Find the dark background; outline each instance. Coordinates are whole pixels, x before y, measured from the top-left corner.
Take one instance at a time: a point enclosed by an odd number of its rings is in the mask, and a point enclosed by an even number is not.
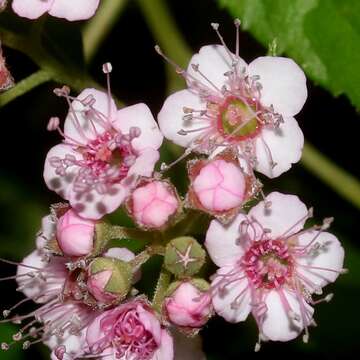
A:
[[[332,230],[343,243],[346,251],[346,267],[350,269],[350,274],[341,276],[335,285],[329,286],[326,292],[335,292],[334,300],[328,304],[321,304],[316,307],[315,318],[319,326],[311,329],[309,344],[302,344],[301,338],[289,343],[266,343],[259,354],[252,352],[258,335],[252,318],[242,324],[228,324],[220,318],[214,318],[202,332],[205,351],[209,359],[238,359],[243,355],[247,357],[263,357],[271,355],[302,354],[308,356],[323,353],[329,358],[350,353],[360,349],[358,338],[360,332],[359,319],[360,281],[360,254],[358,221],[359,215],[356,209],[298,164],[287,173],[271,182],[264,180],[266,193],[274,189],[299,195],[307,205],[315,207],[315,218],[320,222],[323,217],[334,216],[335,220]],[[1,173],[0,180],[0,253],[2,257],[18,261],[34,248],[34,236],[39,227],[41,216],[45,215],[49,204],[60,200],[47,189],[42,178],[43,163],[47,150],[59,141],[59,135],[45,131],[48,118],[55,115],[64,118],[67,108],[64,102],[51,93],[56,84],[48,83],[19,98],[0,110],[1,139],[0,144]],[[153,48],[155,41],[134,1],[130,1],[110,35],[102,45],[90,67],[90,72],[100,83],[104,84],[101,68],[102,63],[110,60],[113,66],[112,87],[115,95],[127,104],[146,102],[156,116],[166,96],[166,81],[163,61],[155,52]],[[354,175],[359,175],[358,144],[360,131],[359,116],[345,96],[335,97],[308,81],[309,97],[303,110],[297,117],[306,139],[339,165]],[[168,0],[170,7],[179,27],[190,47],[196,53],[202,45],[218,42],[216,35],[210,27],[210,22],[220,22],[224,37],[232,44],[235,34],[232,18],[212,0],[182,1]],[[10,70],[17,81],[31,74],[37,68],[25,55],[6,48],[4,50]],[[241,32],[240,53],[247,62],[268,51],[260,45],[247,33]],[[2,308],[7,308],[23,297],[15,291],[15,284],[11,282],[0,282],[0,300]],[[24,352],[16,350],[6,353],[0,353],[0,359],[40,358],[41,354],[48,357],[43,346],[36,346]],[[8,325],[0,325],[0,341],[7,341],[16,328]],[[0,263],[2,277],[14,274],[16,268]]]

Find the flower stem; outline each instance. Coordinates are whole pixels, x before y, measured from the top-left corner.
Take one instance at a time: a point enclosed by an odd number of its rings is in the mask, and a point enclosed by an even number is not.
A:
[[[0,95],[0,107],[4,106],[13,100],[22,95],[26,93],[36,87],[52,79],[53,75],[52,73],[46,70],[39,70],[26,78],[17,83],[14,87]]]
[[[154,294],[152,303],[155,310],[156,310],[160,313],[161,313],[161,309],[164,298],[169,285],[171,280],[171,275],[167,270],[163,268],[160,273],[156,287]]]
[[[126,4],[127,0],[102,0],[100,7],[96,14],[91,20],[87,22],[83,30],[83,40],[84,54],[86,62],[90,63],[97,51],[101,44],[106,38],[111,31],[120,15]]]
[[[337,193],[356,207],[360,208],[360,182],[355,177],[348,173],[322,154],[310,144],[306,143],[303,150],[302,161],[303,166],[314,175],[320,179]]]

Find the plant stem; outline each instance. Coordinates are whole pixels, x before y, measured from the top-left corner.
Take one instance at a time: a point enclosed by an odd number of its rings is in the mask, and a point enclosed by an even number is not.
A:
[[[160,313],[161,313],[161,309],[164,298],[169,285],[171,280],[171,275],[167,270],[163,268],[160,273],[156,287],[154,294],[152,303],[155,310],[156,310]]]
[[[16,98],[26,93],[32,89],[46,82],[51,80],[53,75],[52,73],[46,70],[39,70],[28,77],[24,79],[19,82],[12,88],[0,95],[0,107],[4,106]]]
[[[330,187],[337,193],[355,206],[360,208],[360,182],[355,177],[348,173],[322,154],[310,144],[306,143],[303,150],[302,161],[303,166],[314,175],[320,179]]]
[[[86,62],[90,63],[97,51],[102,42],[103,42],[111,31],[115,24],[119,16],[124,8],[126,4],[127,0],[102,0],[100,7],[95,16],[89,21],[88,21],[83,30],[83,38],[84,54]]]

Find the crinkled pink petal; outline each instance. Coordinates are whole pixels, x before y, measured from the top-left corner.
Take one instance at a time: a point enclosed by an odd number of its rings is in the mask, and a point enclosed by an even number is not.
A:
[[[245,321],[252,308],[252,301],[251,292],[248,281],[244,274],[237,270],[232,277],[235,280],[230,282],[231,277],[228,278],[228,284],[224,287],[219,287],[212,297],[212,302],[216,313],[229,322],[235,323]],[[229,274],[230,272],[234,273],[234,268],[227,266],[219,269],[212,282],[212,287],[219,285],[224,278],[220,275]]]
[[[162,329],[161,332],[161,337],[159,347],[155,352],[151,359],[152,360],[177,360],[175,359],[174,358],[174,346],[172,337],[169,334],[166,330]]]
[[[305,223],[308,212],[306,207],[296,195],[288,195],[277,192],[271,192],[266,198],[267,202],[271,203],[270,207],[266,208],[263,200],[249,211],[249,217],[253,217],[261,224],[263,228],[271,230],[270,236],[274,239],[281,236],[294,234],[302,229]]]
[[[157,150],[161,145],[163,140],[163,136],[160,131],[156,122],[150,110],[146,104],[141,103],[123,108],[117,112],[117,119],[113,123],[114,128],[124,134],[128,134],[131,127],[135,127],[139,128],[141,132],[139,137],[137,137],[132,140],[132,146],[137,151],[141,151],[148,147]]]
[[[303,234],[298,237],[299,245],[304,246],[308,245],[313,240],[316,235],[318,235],[315,241],[312,245],[319,244],[318,249],[310,252],[308,255],[297,257],[297,262],[299,265],[296,271],[303,277],[310,281],[319,288],[321,288],[330,283],[335,281],[339,275],[338,271],[342,271],[344,259],[344,250],[337,238],[330,233],[326,232],[319,233],[318,231],[311,231]],[[305,267],[308,266],[315,267],[315,269],[307,268]],[[311,287],[307,287],[310,291],[314,291]],[[304,285],[308,285],[307,284],[304,280]]]
[[[166,138],[183,147],[188,147],[194,139],[201,135],[202,131],[191,132],[185,135],[181,135],[177,132],[181,130],[189,131],[209,126],[210,122],[206,120],[183,120],[184,115],[183,108],[185,107],[192,108],[196,110],[200,110],[206,108],[206,103],[201,101],[199,97],[194,93],[188,90],[182,90],[169,96],[165,101],[161,110],[158,115],[158,121],[161,131]]]
[[[199,65],[199,71],[219,89],[227,82],[228,78],[224,74],[235,69],[232,65],[235,61],[238,63],[237,68],[240,70],[248,65],[239,57],[237,58],[233,53],[230,57],[226,49],[221,45],[208,45],[201,48],[198,54],[195,54],[191,59],[187,71],[189,75],[188,83],[190,85],[194,78],[205,85],[213,91],[217,90],[197,72],[193,69],[192,65]]]
[[[68,200],[70,195],[74,177],[77,175],[79,168],[78,166],[73,166],[69,167],[66,171],[66,176],[60,176],[56,173],[56,169],[50,163],[50,159],[53,157],[57,157],[61,159],[65,158],[66,155],[74,156],[77,160],[81,160],[82,156],[78,152],[74,151],[72,147],[68,145],[64,144],[59,144],[50,149],[46,157],[43,174],[45,182],[49,189],[54,191],[66,200]]]
[[[21,17],[25,17],[29,19],[35,19],[41,17],[45,13],[49,11],[49,10],[53,4],[54,0],[13,0],[12,4],[12,8],[15,13]]]
[[[239,214],[231,223],[225,226],[217,220],[212,220],[206,234],[205,246],[213,262],[220,267],[235,264],[242,256],[245,252],[246,247],[246,243],[238,240],[240,236],[239,227],[242,221],[246,220],[246,218],[243,214]]]
[[[270,340],[275,341],[288,341],[297,337],[302,331],[304,327],[300,311],[300,305],[298,300],[295,295],[283,289],[283,293],[291,309],[294,314],[298,315],[298,319],[290,318],[288,312],[277,291],[271,290],[266,297],[265,302],[267,310],[263,320],[260,325],[260,329],[263,335]],[[303,303],[305,308],[310,314],[312,316],[314,311],[312,307],[305,302],[301,296],[301,300]]]
[[[137,308],[137,312],[139,320],[146,330],[151,333],[154,339],[158,346],[162,345],[161,344],[162,336],[162,332],[159,320],[157,319],[155,315],[144,309],[143,305],[138,305]]]
[[[138,176],[151,177],[156,163],[159,159],[160,155],[158,151],[151,148],[147,148],[143,150],[142,151],[136,159],[135,162],[130,168],[128,172],[128,178],[132,176]]]
[[[101,325],[102,320],[107,316],[109,312],[108,311],[96,317],[90,324],[87,328],[86,335],[86,340],[87,344],[90,348],[91,349],[98,341],[104,337],[104,334]]]
[[[83,20],[90,18],[94,15],[99,5],[100,0],[71,0],[73,1],[65,0],[54,0],[53,4],[49,12],[50,15],[61,18],[64,18],[70,21]]]
[[[129,193],[129,189],[121,184],[114,184],[105,194],[99,194],[95,189],[87,193],[83,194],[73,191],[70,192],[69,197],[69,201],[71,205],[78,214],[83,217],[87,219],[92,219],[97,220],[101,218],[106,214],[110,213],[116,210],[122,203]]]
[[[263,57],[259,57],[249,64],[248,69],[249,76],[259,75],[262,87],[261,94],[261,103],[266,106],[273,105],[276,112],[280,113],[284,116],[291,116],[295,115],[302,109],[307,97],[306,78],[303,70],[291,59],[282,57],[267,56]]]
[[[107,93],[91,88],[87,88],[82,91],[72,103],[73,112],[70,108],[64,124],[64,133],[69,143],[75,140],[74,143],[85,145],[90,141],[95,139],[107,129],[111,129],[112,122],[116,119],[117,111],[114,100],[109,98]],[[91,106],[102,115],[96,115],[90,110],[89,112],[89,107],[85,107],[79,100],[84,100],[91,96],[95,99],[95,103]],[[84,110],[88,110],[86,114]]]
[[[278,129],[263,128],[256,140],[256,152],[257,164],[255,169],[270,178],[275,178],[291,168],[292,164],[296,163],[301,159],[304,142],[304,136],[296,120],[291,117],[286,117]],[[277,164],[272,168],[272,161]]]

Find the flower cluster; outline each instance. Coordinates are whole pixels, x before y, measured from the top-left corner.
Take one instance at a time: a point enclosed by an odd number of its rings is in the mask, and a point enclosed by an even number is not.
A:
[[[110,90],[111,64],[103,65],[108,85],[107,93],[89,87],[73,98],[67,86],[54,90],[56,96],[66,99],[69,109],[63,127],[58,117],[50,117],[48,131],[58,131],[63,140],[47,153],[44,169],[44,179],[47,186],[61,196],[66,202],[52,205],[50,214],[44,218],[36,242],[36,250],[17,265],[16,282],[26,299],[3,312],[4,320],[24,324],[14,336],[12,343],[3,342],[1,347],[4,351],[20,340],[25,348],[42,341],[52,350],[52,359],[64,360],[86,358],[140,360],[202,359],[197,335],[215,313],[230,322],[242,322],[251,314],[257,323],[259,334],[255,350],[265,341],[288,341],[302,334],[304,343],[309,341],[309,327],[315,325],[314,306],[319,302],[332,300],[332,293],[317,299],[325,287],[343,273],[344,250],[336,237],[327,231],[333,219],[327,217],[321,225],[306,226],[307,220],[313,217],[313,210],[306,207],[297,196],[275,192],[264,196],[257,171],[271,178],[279,177],[301,158],[303,135],[294,117],[301,109],[307,97],[306,79],[300,67],[291,59],[273,56],[260,57],[248,64],[239,56],[239,45],[233,54],[223,41],[216,24],[211,24],[223,44],[202,47],[192,58],[187,69],[182,69],[163,54],[160,48],[155,48],[185,78],[188,88],[167,97],[156,121],[146,104],[138,104],[118,109]],[[163,257],[163,266],[152,298],[137,291],[142,265],[154,255]],[[13,0],[13,7],[18,12],[38,9],[39,14],[46,11],[55,16],[67,17],[65,1]],[[186,165],[189,181],[186,193],[180,193],[166,174],[168,169],[192,154]],[[158,164],[163,137],[185,148],[184,154],[172,164]],[[111,224],[106,216],[122,208],[133,221],[134,227]],[[136,254],[115,244],[118,239],[143,240],[143,250]],[[30,299],[39,306],[27,315],[12,314],[16,308]],[[218,268],[215,274],[208,274],[203,265],[209,257]],[[207,226],[204,242],[193,237],[203,225]],[[93,12],[100,1],[89,1],[87,11]],[[203,213],[212,219],[207,224]],[[240,23],[236,19],[235,24],[238,33]]]

